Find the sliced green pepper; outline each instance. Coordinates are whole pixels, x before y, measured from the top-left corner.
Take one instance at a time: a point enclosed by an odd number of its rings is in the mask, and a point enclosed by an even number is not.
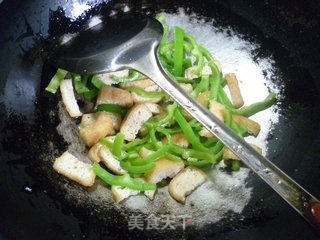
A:
[[[239,109],[233,109],[229,108],[230,111],[235,114],[241,115],[247,117],[249,117],[253,115],[258,112],[262,111],[272,106],[276,101],[276,94],[274,93],[270,93],[265,100],[264,100],[260,102],[254,103],[248,106],[245,106]]]
[[[120,163],[121,167],[127,171],[132,174],[137,174],[144,173],[154,168],[155,166],[155,164],[153,163],[146,164],[141,166],[135,166],[133,165],[129,162],[121,161]]]
[[[156,98],[163,97],[167,99],[169,98],[168,94],[162,91],[158,92],[153,91],[149,92],[144,90],[144,89],[137,87],[127,87],[126,89],[127,91],[134,92],[143,97],[150,98]]]
[[[91,81],[92,85],[93,85],[98,89],[100,89],[104,86],[106,85],[101,81],[97,75],[93,75],[91,79]]]
[[[59,87],[61,82],[65,77],[68,72],[69,71],[64,70],[59,68],[56,73],[52,78],[50,82],[46,88],[45,89],[45,90],[54,94],[57,90]]]
[[[112,78],[116,81],[120,83],[130,82],[138,80],[142,78],[143,76],[144,75],[136,71],[132,71],[129,75],[130,76],[124,77],[120,77],[113,75],[112,74]]]
[[[122,157],[121,156],[121,153],[124,139],[124,135],[123,134],[119,132],[120,133],[117,133],[115,138],[114,141],[112,148],[112,154],[118,158]]]
[[[89,91],[89,90],[86,86],[86,82],[83,81],[83,79],[80,74],[72,73],[72,77],[73,83],[75,90],[78,94],[81,94]]]
[[[115,104],[99,104],[99,105],[95,107],[95,111],[104,111],[108,112],[117,113],[121,115],[122,116],[123,116],[127,113],[128,109],[126,107]]]
[[[183,70],[183,45],[184,33],[183,29],[179,28],[180,27],[175,27],[174,30],[174,75],[177,76],[182,76]]]
[[[134,166],[138,166],[145,165],[151,163],[156,160],[164,156],[166,152],[170,149],[170,145],[166,144],[164,146],[160,148],[155,152],[151,154],[140,160],[140,159],[135,161],[131,161],[131,164]]]
[[[130,189],[140,191],[151,190],[155,190],[156,188],[156,184],[147,182],[143,182],[132,178],[127,174],[121,176],[117,176],[110,173],[103,169],[98,163],[94,163],[93,166],[93,170],[98,177],[108,184],[114,186],[120,186],[127,187]]]
[[[235,171],[239,171],[240,169],[240,161],[238,160],[232,160],[231,167],[232,170]]]
[[[128,143],[123,146],[123,150],[125,150],[126,151],[131,149],[139,145],[143,144],[147,142],[149,138],[148,134],[147,136],[143,137],[145,138],[140,139],[136,138],[136,139]]]
[[[209,150],[203,146],[200,142],[199,138],[196,136],[191,127],[181,113],[179,109],[176,109],[174,112],[174,116],[177,122],[187,137],[194,149],[207,152]]]
[[[88,91],[83,93],[83,96],[87,99],[91,99],[97,96],[99,89],[94,88]]]

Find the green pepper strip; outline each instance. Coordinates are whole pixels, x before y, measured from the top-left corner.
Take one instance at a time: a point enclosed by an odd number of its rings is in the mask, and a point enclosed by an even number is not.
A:
[[[163,35],[159,45],[159,50],[161,50],[161,49],[167,41],[167,38],[169,27],[168,25],[163,25]]]
[[[154,168],[155,166],[155,164],[154,163],[150,163],[145,165],[139,166],[132,166],[131,162],[121,161],[120,164],[122,168],[132,174],[137,174],[144,173]]]
[[[222,87],[220,84],[219,88],[218,99],[221,103],[230,108],[234,109],[234,107],[232,103],[229,99]]]
[[[153,91],[151,92],[145,91],[144,89],[137,87],[127,87],[126,90],[129,91],[134,92],[143,97],[150,98],[156,98],[163,97],[167,99],[169,99],[169,98],[168,94],[162,91],[158,92]]]
[[[186,58],[186,60],[185,58],[183,64],[184,68],[188,68],[192,66],[192,62],[190,58]]]
[[[101,144],[111,149],[113,148],[113,143],[108,140],[104,138],[101,138],[99,141]]]
[[[89,90],[86,86],[86,82],[84,82],[80,74],[72,73],[72,77],[73,83],[75,90],[78,94],[81,94],[89,91]]]
[[[194,80],[193,79],[189,79],[184,77],[176,77],[175,75],[175,78],[178,82],[183,83],[194,83]]]
[[[191,94],[193,96],[198,96],[200,92],[201,92],[208,89],[209,81],[209,75],[202,75],[201,78],[200,84],[199,82],[196,86],[196,87]]]
[[[192,157],[192,158],[201,159],[205,159],[211,161],[213,161],[213,156],[211,152],[206,152],[198,151],[193,149],[189,149],[183,148],[181,146],[174,144],[172,144],[170,148],[170,152],[172,152],[179,155],[183,158],[186,159]]]
[[[147,182],[143,182],[132,178],[127,174],[126,175],[118,176],[111,174],[102,168],[98,163],[94,163],[93,166],[93,170],[98,177],[99,177],[105,182],[110,185],[115,186],[120,186],[127,187],[133,190],[143,191],[148,190],[152,190],[156,189],[156,184]]]
[[[208,160],[192,161],[187,161],[186,164],[189,165],[200,167],[202,167],[210,164],[214,164],[218,162],[221,158],[223,154],[223,150],[222,150],[219,152],[215,155],[214,154],[213,160]]]
[[[123,116],[127,113],[127,109],[126,107],[115,104],[99,104],[99,105],[95,107],[95,111],[104,111],[108,112],[117,113],[121,115],[122,116]]]
[[[196,121],[198,120],[193,119],[188,122],[191,127],[197,131],[199,131],[204,127],[198,122]]]
[[[166,154],[165,152],[165,157],[172,161],[179,162],[183,160],[179,157],[173,154],[167,152]]]
[[[91,79],[91,83],[98,89],[101,89],[105,84],[99,79],[97,75],[93,75]]]
[[[158,14],[157,13],[156,19],[160,22],[162,22],[163,21],[165,17],[163,12]]]
[[[167,51],[168,52],[173,51],[174,47],[174,43],[172,40],[171,42],[167,42],[162,44],[161,49],[160,47],[159,52],[161,55],[165,55]],[[183,49],[187,52],[191,52],[192,48],[193,50],[193,45],[190,43],[186,41],[183,41]]]
[[[221,74],[219,70],[216,65],[212,62],[210,62],[208,63],[211,68],[212,72],[212,74],[209,79],[210,83],[210,99],[217,101],[218,97],[219,89],[221,82]]]
[[[174,75],[177,76],[182,76],[183,70],[183,48],[184,30],[179,27],[174,27]]]
[[[161,126],[166,123],[170,121],[172,118],[174,114],[174,112],[177,107],[177,103],[175,102],[172,104],[167,106],[166,109],[168,114],[163,118],[158,121],[157,124],[159,126]]]
[[[128,152],[127,158],[130,159],[135,159],[139,157],[139,154],[137,152],[133,151],[132,152]]]
[[[200,76],[204,65],[204,59],[202,53],[199,48],[199,47],[194,38],[194,37],[188,34],[184,34],[185,38],[187,38],[191,43],[194,49],[193,50],[194,54],[198,59],[198,65],[196,70],[195,73],[198,76]]]
[[[181,113],[179,109],[176,109],[174,112],[174,116],[177,122],[193,147],[194,149],[206,152],[208,152],[208,149],[203,146],[200,142],[198,137],[196,136],[191,127]]]
[[[207,49],[200,45],[198,45],[199,49],[205,57],[207,60],[208,61],[212,61],[214,60],[211,54]]]
[[[172,144],[172,138],[169,132],[165,128],[161,126],[157,126],[156,128],[156,132],[157,131],[165,135],[168,141],[168,144]]]
[[[168,144],[164,144],[163,147],[160,148],[155,152],[147,156],[141,160],[132,161],[131,164],[134,166],[138,166],[145,165],[151,163],[160,158],[164,156],[166,152],[168,152],[170,148],[170,145]]]
[[[101,138],[99,141],[101,144],[107,147],[112,150],[114,146],[114,143],[113,143],[108,140],[104,138]],[[128,153],[124,151],[121,150],[119,155],[118,158],[117,156],[118,160],[122,160],[128,157]]]
[[[240,167],[240,161],[238,160],[233,160],[232,162],[231,169],[234,171],[239,171]]]
[[[168,128],[166,129],[170,135],[171,134],[181,133],[182,131],[180,127],[176,127],[174,128]]]
[[[45,90],[54,94],[57,90],[59,87],[61,82],[65,77],[68,72],[69,71],[64,70],[59,68],[55,74],[52,78],[48,85],[45,89]]]
[[[264,100],[260,102],[254,103],[248,106],[243,107],[239,109],[233,109],[229,108],[230,111],[235,114],[241,115],[247,117],[249,117],[253,115],[258,112],[262,111],[272,106],[276,101],[276,94],[274,93],[270,93],[265,100]]]
[[[231,125],[231,129],[236,132],[239,136],[244,137],[248,132],[248,128],[244,125],[239,125],[233,120],[232,119]]]
[[[223,150],[224,144],[220,141],[219,140],[213,148],[212,147],[212,151],[215,155],[216,154],[220,151],[221,151],[222,148]]]
[[[172,51],[174,47],[174,42],[167,42],[162,44],[160,49],[159,50],[159,54],[164,55],[166,55],[166,53]]]
[[[230,127],[231,127],[232,118],[232,114],[231,114],[230,110],[226,109],[225,114],[225,119],[224,120],[226,121],[224,121],[227,126]]]
[[[91,76],[90,74],[85,74],[81,75],[82,82],[86,85],[87,84],[89,79]]]
[[[145,125],[148,130],[151,142],[154,148],[157,149],[159,148],[159,144],[157,139],[155,135],[155,126],[153,124],[147,123]]]
[[[215,145],[218,141],[219,140],[215,137],[210,138],[206,139],[206,140],[203,144],[204,146],[209,148],[210,147],[213,145]]]
[[[174,46],[174,43],[172,42],[165,44],[161,50],[161,52],[159,52],[160,56],[162,56],[166,63],[170,65],[174,65],[175,62],[174,57],[174,53],[171,49],[167,49],[167,48],[171,48],[171,45]],[[185,66],[186,68],[191,67],[192,63],[190,58],[184,58],[186,59],[182,59],[182,66]],[[174,75],[176,75],[175,73]]]
[[[122,148],[124,140],[124,134],[123,134],[119,132],[120,133],[117,133],[115,138],[114,141],[112,149],[112,153],[115,157],[119,158],[121,155]]]
[[[87,92],[84,92],[83,94],[86,99],[91,99],[97,96],[99,90],[95,88],[92,89]]]
[[[140,139],[136,139],[132,141],[129,143],[123,145],[123,150],[125,150],[126,151],[131,149],[139,145],[143,144],[147,142],[149,138],[148,134],[147,136],[143,137],[145,138]]]
[[[120,83],[130,82],[133,81],[138,80],[144,76],[140,73],[136,71],[132,71],[129,75],[130,76],[124,77],[120,77],[113,75],[112,76],[113,80],[114,80]]]
[[[172,73],[173,75],[173,67],[169,64],[168,63],[164,57],[160,55],[158,55],[161,65],[165,70],[173,76]]]
[[[184,41],[183,44],[184,50],[187,52],[191,52],[193,49],[193,45],[190,43],[186,41]]]

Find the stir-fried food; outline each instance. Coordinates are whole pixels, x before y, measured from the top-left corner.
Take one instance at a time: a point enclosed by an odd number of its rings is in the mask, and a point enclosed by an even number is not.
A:
[[[227,165],[234,171],[238,171],[242,165],[238,158],[213,135],[177,104],[150,79],[142,74],[132,70],[125,70],[117,72],[94,75],[81,75],[74,73],[69,73],[59,68],[46,89],[54,94],[59,87],[66,110],[72,118],[82,118],[79,127],[79,134],[88,149],[88,156],[92,164],[85,163],[68,152],[64,153],[54,161],[54,169],[66,177],[84,186],[92,186],[96,175],[108,184],[115,201],[119,202],[131,196],[142,193],[151,200],[155,197],[157,187],[168,186],[169,193],[177,202],[184,203],[188,195],[207,180],[207,175],[200,169],[209,165],[214,165],[223,159]],[[220,62],[214,58],[208,50],[196,42],[195,38],[179,27],[174,27],[174,36],[172,40],[167,39],[169,27],[164,24],[164,33],[158,49],[158,56],[163,67],[180,85],[184,90],[195,98],[204,106],[241,137],[249,135],[258,136],[261,125],[248,117],[269,107],[276,101],[275,94],[271,93],[265,100],[245,107],[237,78],[234,73],[227,73],[223,74]],[[76,101],[79,97],[87,99],[95,104],[90,111],[83,112]],[[231,100],[224,89],[229,88]],[[260,154],[262,150],[257,146],[253,146]]]

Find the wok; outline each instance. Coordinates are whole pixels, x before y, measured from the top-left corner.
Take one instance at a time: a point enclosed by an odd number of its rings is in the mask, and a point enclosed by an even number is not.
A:
[[[57,46],[57,42],[63,34],[78,31],[91,16],[98,14],[108,14],[112,11],[122,11],[125,3],[133,11],[139,11],[152,16],[159,11],[176,12],[181,8],[187,13],[194,14],[215,27],[217,34],[222,32],[231,39],[231,43],[242,40],[257,47],[237,49],[258,65],[268,81],[279,87],[281,97],[274,112],[279,118],[268,135],[266,156],[319,199],[320,193],[320,154],[319,124],[320,116],[319,79],[319,4],[315,1],[257,1],[253,3],[249,1],[138,1],[123,2],[111,1],[106,2],[96,1],[46,1],[38,2],[26,1],[4,1],[0,6],[0,143],[0,190],[0,235],[4,239],[183,239],[318,239],[316,235],[306,222],[275,193],[253,174],[247,178],[246,185],[252,188],[252,196],[241,214],[227,212],[220,221],[199,227],[193,223],[185,229],[143,230],[127,228],[130,211],[120,213],[113,205],[104,205],[90,197],[90,191],[57,175],[52,169],[52,160],[66,149],[67,143],[57,132],[56,128],[60,121],[57,107],[59,96],[54,96],[44,92],[44,88],[55,70],[47,62],[47,57]],[[274,59],[267,72],[260,63],[269,58]]]

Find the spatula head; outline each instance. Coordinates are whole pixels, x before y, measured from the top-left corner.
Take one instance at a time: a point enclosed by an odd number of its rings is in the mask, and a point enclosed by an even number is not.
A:
[[[138,49],[141,43],[148,41],[154,42],[160,40],[163,32],[161,23],[156,20],[137,13],[129,13],[106,18],[100,23],[91,28],[80,31],[74,38],[62,45],[53,57],[53,62],[57,67],[62,68],[71,72],[83,74],[89,74],[115,71],[123,69],[131,62],[138,58],[144,53]]]

